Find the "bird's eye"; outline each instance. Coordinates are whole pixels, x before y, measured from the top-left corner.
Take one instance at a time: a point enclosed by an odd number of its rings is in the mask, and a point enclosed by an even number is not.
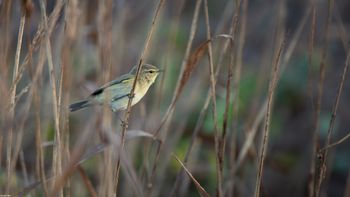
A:
[[[154,73],[154,71],[152,70],[150,70],[149,73]]]

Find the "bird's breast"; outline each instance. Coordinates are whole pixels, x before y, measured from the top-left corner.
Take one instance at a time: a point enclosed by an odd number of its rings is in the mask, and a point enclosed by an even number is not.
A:
[[[142,85],[141,83],[137,83],[136,87],[135,88],[133,101],[132,103],[133,105],[139,102],[144,96],[147,92],[150,86],[148,85]]]

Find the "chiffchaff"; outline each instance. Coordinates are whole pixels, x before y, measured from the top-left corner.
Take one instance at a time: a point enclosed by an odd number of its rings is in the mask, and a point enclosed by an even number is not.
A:
[[[80,109],[94,105],[98,105],[105,104],[109,105],[113,111],[124,110],[127,108],[129,97],[134,81],[137,70],[137,66],[134,66],[129,73],[125,74],[95,90],[87,99],[71,104],[69,108],[71,112],[76,111]],[[158,75],[160,71],[157,67],[149,64],[144,64],[141,68],[134,92],[134,96],[132,102],[132,106],[139,102],[147,92],[149,88],[154,82]]]

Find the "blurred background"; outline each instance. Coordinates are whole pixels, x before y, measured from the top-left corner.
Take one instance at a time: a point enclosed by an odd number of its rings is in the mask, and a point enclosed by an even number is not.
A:
[[[175,159],[175,155],[182,161],[190,173],[211,196],[254,196],[256,190],[263,136],[268,133],[259,196],[350,196],[350,139],[344,137],[350,133],[350,78],[344,69],[349,58],[350,1],[303,0],[211,0],[145,1],[129,0],[58,0],[54,1],[36,0],[0,0],[0,111],[0,194],[25,194],[29,196],[46,196],[56,192],[60,196],[110,196],[116,193],[121,196],[201,196],[195,182],[182,171],[182,165]],[[115,175],[118,161],[115,155],[119,150],[112,146],[122,130],[125,112],[112,113],[107,109],[98,106],[71,113],[68,109],[68,104],[85,98],[101,85],[129,71],[132,66],[137,65],[144,50],[143,62],[152,64],[164,70],[144,98],[132,108],[127,133],[137,133],[126,141],[124,156],[121,160],[120,176]],[[147,37],[153,27],[149,48],[144,49]],[[326,154],[323,148],[341,139],[345,141],[327,149]],[[158,7],[159,13],[152,28],[152,21]],[[106,145],[101,152],[94,152],[99,145]],[[81,161],[85,153],[91,153],[87,159]],[[276,84],[275,88],[268,88],[271,81]],[[322,172],[323,160],[327,169]],[[272,105],[266,105],[270,97]]]

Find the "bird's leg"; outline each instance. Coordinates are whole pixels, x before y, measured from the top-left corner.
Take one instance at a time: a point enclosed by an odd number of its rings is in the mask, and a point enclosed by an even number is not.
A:
[[[130,100],[131,99],[134,98],[135,94],[136,93],[130,94],[129,92],[128,96]]]
[[[122,121],[124,120],[118,115],[120,114],[116,112],[115,114],[117,117],[121,122],[121,127],[127,126],[125,122],[126,121]]]
[[[127,125],[126,121],[121,120],[121,127],[123,128],[125,128],[123,127],[128,128],[128,123]]]

